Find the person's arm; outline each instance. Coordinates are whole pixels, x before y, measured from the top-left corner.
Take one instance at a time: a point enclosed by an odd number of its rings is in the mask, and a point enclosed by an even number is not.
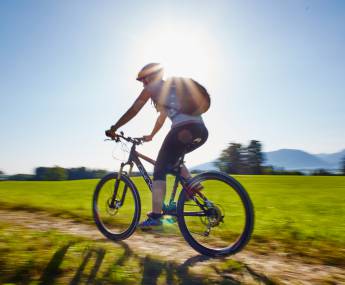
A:
[[[165,111],[163,110],[162,110],[159,115],[157,119],[154,127],[150,135],[144,136],[145,141],[151,141],[152,139],[159,130],[160,130],[164,123],[166,119],[167,115]]]
[[[133,104],[126,112],[116,123],[115,125],[111,126],[111,131],[114,132],[131,120],[131,119],[137,115],[137,114],[142,108],[150,97],[150,94],[145,88]]]

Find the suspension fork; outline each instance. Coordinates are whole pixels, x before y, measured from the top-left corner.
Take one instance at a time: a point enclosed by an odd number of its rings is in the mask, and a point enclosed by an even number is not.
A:
[[[128,187],[128,186],[126,183],[124,189],[121,199],[120,204],[121,207],[123,205],[125,198]],[[133,167],[133,163],[130,164],[129,174],[128,172],[129,178],[131,175]]]
[[[122,172],[123,174],[123,169],[125,165],[124,163],[121,163],[120,169],[117,176],[114,186],[114,189],[110,205],[111,209],[115,207],[115,202],[117,195],[118,190],[121,178]],[[122,205],[124,201],[128,186],[126,183],[125,186],[121,199],[120,205]],[[131,175],[133,166],[133,162],[132,164],[131,162],[129,172],[129,176]]]

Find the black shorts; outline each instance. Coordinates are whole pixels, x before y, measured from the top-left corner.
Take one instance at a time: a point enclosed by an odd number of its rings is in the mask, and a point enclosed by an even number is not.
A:
[[[167,135],[162,145],[158,155],[154,169],[153,180],[166,180],[166,176],[170,169],[174,167],[178,161],[178,160],[183,154],[188,153],[194,150],[204,144],[208,137],[208,131],[204,124],[198,123],[189,123],[183,125],[172,128]]]

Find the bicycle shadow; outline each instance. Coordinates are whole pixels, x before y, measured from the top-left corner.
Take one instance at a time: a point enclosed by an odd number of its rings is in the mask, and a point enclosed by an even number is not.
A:
[[[210,257],[201,255],[197,255],[188,259],[182,264],[179,267],[182,272],[188,271],[188,268],[195,266],[199,263],[206,262],[212,260],[222,262],[229,260],[234,260],[230,257]],[[273,280],[267,276],[261,273],[256,272],[253,268],[248,265],[244,263],[241,263],[243,267],[241,274],[248,273],[252,279],[260,284],[271,285],[278,284]],[[211,266],[215,271],[222,279],[221,284],[244,284],[229,274],[233,269],[229,268],[231,270],[219,270],[216,266],[212,265]]]
[[[38,284],[41,285],[46,285],[53,284],[55,277],[58,273],[63,260],[68,250],[74,243],[75,242],[70,242],[65,245],[61,246],[54,254],[49,262],[47,266],[44,270],[42,274]]]
[[[206,265],[214,270],[218,277],[213,279],[202,273],[196,275],[189,272],[189,269],[195,266],[208,261],[216,261],[220,262],[230,260],[229,258],[213,258],[201,255],[197,255],[187,259],[183,264],[178,264],[171,262],[164,262],[153,259],[148,256],[144,259],[143,268],[143,276],[141,284],[144,285],[151,285],[160,284],[159,279],[165,272],[166,283],[163,283],[169,285],[174,284],[191,285],[204,284],[214,284],[231,285],[244,284],[243,278],[240,276],[246,274],[254,281],[260,284],[271,285],[278,284],[265,275],[257,272],[248,265],[244,264],[241,270],[235,269],[230,267],[222,270],[218,269],[215,265]],[[237,271],[238,275],[233,273]]]
[[[83,245],[83,242],[70,241],[62,245],[56,250],[47,264],[41,272],[39,280],[35,280],[34,276],[29,274],[33,269],[26,264],[18,268],[15,275],[4,282],[19,282],[19,284],[31,284],[34,280],[40,285],[56,284],[61,282],[60,278],[64,278],[63,284],[75,285],[82,284],[135,284],[148,285],[165,284],[169,285],[178,284],[184,285],[225,284],[233,285],[238,284],[243,284],[243,280],[242,275],[247,274],[252,280],[262,284],[276,284],[268,277],[258,272],[244,263],[240,272],[234,272],[232,268],[219,268],[215,264],[227,261],[230,258],[211,258],[200,255],[196,255],[188,259],[181,263],[174,261],[169,261],[148,255],[140,256],[133,251],[125,242],[117,242],[113,244],[118,248],[115,253],[110,248],[104,248],[101,242]],[[65,269],[64,262],[68,265],[75,255],[77,250],[81,257],[78,261],[71,264],[70,268]],[[197,271],[196,266],[206,266],[209,270],[213,270],[210,277],[207,272]],[[21,273],[26,272],[25,278]],[[119,248],[122,254],[116,255],[119,252]]]

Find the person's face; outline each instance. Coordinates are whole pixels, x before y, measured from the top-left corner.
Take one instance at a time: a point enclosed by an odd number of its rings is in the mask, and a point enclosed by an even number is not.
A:
[[[144,78],[143,79],[142,81],[144,86],[145,87],[153,81],[157,79],[157,77],[153,75],[150,75]]]
[[[155,75],[151,75],[147,76],[144,78],[142,80],[144,87],[145,87],[149,84],[154,81],[161,80],[162,78],[162,76],[154,74]]]
[[[150,79],[148,75],[147,77],[143,78],[142,82],[144,87],[145,87],[149,84],[151,80]]]

